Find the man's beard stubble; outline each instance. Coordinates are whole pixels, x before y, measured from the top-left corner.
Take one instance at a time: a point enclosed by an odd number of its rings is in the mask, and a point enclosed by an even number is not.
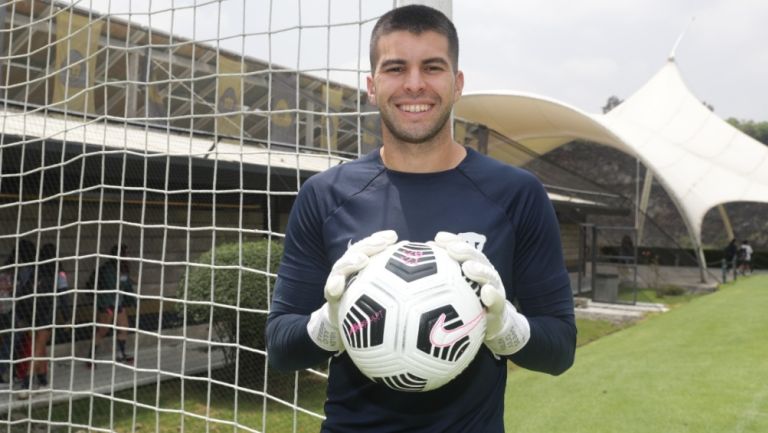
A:
[[[405,128],[400,128],[396,127],[389,117],[380,112],[381,119],[385,127],[393,137],[400,141],[411,144],[418,144],[428,142],[434,138],[443,130],[451,116],[451,111],[449,110],[439,118],[438,118],[433,127],[422,134],[409,133]]]

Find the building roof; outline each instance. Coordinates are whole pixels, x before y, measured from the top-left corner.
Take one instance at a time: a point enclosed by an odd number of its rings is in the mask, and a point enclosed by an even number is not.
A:
[[[768,147],[743,133],[716,115],[692,94],[684,82],[674,61],[670,60],[642,87],[623,103],[601,118],[602,123],[628,144],[651,168],[678,205],[681,212],[696,236],[700,236],[702,221],[708,210],[718,205],[729,202],[748,201],[768,203]]]
[[[36,111],[26,111],[9,107],[0,111],[0,118],[3,122],[3,135],[17,139],[6,139],[5,150],[43,142],[51,142],[75,144],[76,149],[81,144],[90,146],[92,151],[121,158],[123,154],[160,161],[164,157],[181,158],[179,163],[188,164],[187,157],[194,161],[206,160],[270,168],[273,173],[301,173],[303,178],[350,160],[327,152],[309,152],[305,149],[291,151],[271,149],[248,143],[240,143],[226,139],[218,141],[212,135],[191,134],[186,131],[175,131],[162,127],[101,120],[97,121],[50,112]],[[605,203],[568,194],[549,191],[549,197],[555,204],[573,206],[593,212],[620,212]]]
[[[693,95],[685,84],[674,61],[670,59],[650,80],[628,99],[606,115],[589,113],[554,99],[529,93],[510,91],[475,92],[463,96],[456,106],[456,116],[485,125],[541,154],[575,139],[583,139],[613,147],[637,157],[650,169],[676,205],[689,230],[695,245],[701,245],[701,226],[705,213],[713,207],[727,202],[746,201],[768,202],[768,147],[749,137],[718,117]]]

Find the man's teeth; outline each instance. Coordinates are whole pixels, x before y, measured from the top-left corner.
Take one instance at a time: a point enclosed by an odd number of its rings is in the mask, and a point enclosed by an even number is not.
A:
[[[422,112],[427,111],[430,107],[431,106],[425,104],[421,104],[419,105],[401,105],[401,110],[408,112]]]

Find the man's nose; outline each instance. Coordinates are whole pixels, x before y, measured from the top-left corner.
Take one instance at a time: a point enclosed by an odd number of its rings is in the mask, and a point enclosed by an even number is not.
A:
[[[425,86],[425,82],[423,78],[423,75],[421,70],[417,68],[414,68],[407,72],[404,88],[411,93],[419,93],[423,90]]]

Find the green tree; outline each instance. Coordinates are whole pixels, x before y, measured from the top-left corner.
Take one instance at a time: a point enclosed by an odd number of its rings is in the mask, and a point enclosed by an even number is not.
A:
[[[768,145],[768,122],[757,122],[750,120],[741,120],[734,118],[728,118],[726,121],[744,133],[764,144]]]
[[[602,107],[602,111],[604,115],[619,105],[623,102],[623,100],[614,95],[613,95],[608,98],[608,99],[605,106]]]
[[[232,365],[239,353],[241,365],[251,364],[254,354],[253,349],[265,351],[265,327],[269,296],[274,285],[276,273],[283,250],[282,245],[274,240],[263,239],[253,242],[223,244],[197,258],[189,268],[188,274],[182,277],[179,284],[179,297],[183,302],[177,303],[177,311],[185,315],[189,323],[211,323],[219,340],[237,345],[221,345],[227,364]]]

